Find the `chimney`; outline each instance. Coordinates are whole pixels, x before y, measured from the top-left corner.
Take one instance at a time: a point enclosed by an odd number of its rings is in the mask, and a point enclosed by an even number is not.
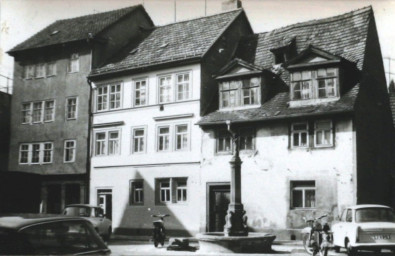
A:
[[[242,6],[241,0],[223,0],[222,5],[222,11],[228,11],[236,9],[243,7]]]

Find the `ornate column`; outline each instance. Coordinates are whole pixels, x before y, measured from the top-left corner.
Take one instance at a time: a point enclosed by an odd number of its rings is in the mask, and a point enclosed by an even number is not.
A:
[[[224,227],[224,232],[225,236],[248,236],[247,218],[246,213],[243,206],[241,198],[241,166],[242,162],[239,156],[239,135],[234,132],[230,129],[230,121],[226,121],[227,126],[228,130],[231,134],[232,138],[232,142],[234,147],[234,154],[230,160],[231,176],[231,200],[228,209],[226,217],[226,223]]]

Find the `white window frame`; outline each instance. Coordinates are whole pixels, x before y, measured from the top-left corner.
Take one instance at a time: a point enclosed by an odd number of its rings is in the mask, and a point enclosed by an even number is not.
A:
[[[41,144],[42,152],[42,163],[44,164],[48,164],[52,163],[53,159],[53,149],[54,151],[53,143],[51,142],[45,142]],[[48,151],[50,152],[50,161],[44,162],[45,156],[45,152]],[[46,145],[51,145],[51,148],[50,149],[46,149],[45,146]]]
[[[57,68],[56,61],[52,61],[54,62],[49,62],[47,63],[46,72],[46,77],[56,76],[57,72]],[[52,73],[48,72],[50,71],[50,67],[53,66],[53,68]]]
[[[96,90],[95,95],[95,107],[97,112],[100,112],[112,110],[121,109],[123,104],[122,105],[123,95],[123,85],[120,81],[119,83],[114,83],[103,85],[99,85]],[[117,96],[115,95],[119,94],[119,107],[111,107],[111,96],[113,95]],[[99,103],[98,98],[101,97],[106,98],[106,101],[102,100],[102,105],[106,104],[105,105],[105,108],[99,109]],[[114,86],[118,86],[118,84],[120,89],[119,92],[111,92],[111,88]],[[99,94],[99,89],[103,89],[104,91],[106,88],[106,93]]]
[[[331,120],[318,120],[314,122],[314,147],[320,148],[325,147],[331,147],[334,145],[333,140],[333,121]],[[330,135],[329,143],[327,144],[317,144],[317,133],[321,131],[329,131]],[[319,123],[326,123],[329,122],[330,126],[329,130],[318,130],[317,125]],[[323,132],[321,136],[325,137]]]
[[[118,130],[109,130],[107,133],[107,146],[108,144],[107,150],[108,148],[107,154],[108,156],[119,155],[120,153],[121,144],[120,135],[120,131]],[[115,134],[116,132],[117,136],[116,138],[111,138],[111,134]],[[112,151],[111,153],[109,152]],[[117,146],[114,146],[115,145]]]
[[[171,151],[171,135],[172,131],[171,129],[171,125],[167,124],[169,125],[161,125],[157,126],[157,134],[156,138],[157,144],[156,151],[159,152],[167,152]],[[160,134],[160,129],[162,128],[168,128],[169,130],[168,134],[167,132],[168,142],[167,146],[168,145],[167,149],[163,150],[160,150],[160,138],[165,136]]]
[[[176,195],[175,194],[176,200],[174,200],[178,203],[184,203],[188,202],[188,179],[186,178],[174,178],[176,185],[175,191]],[[180,191],[182,195],[182,199],[180,201],[179,198],[179,193]],[[180,185],[181,182],[185,182],[185,185],[183,186]],[[185,197],[183,193],[181,192],[185,191]]]
[[[121,155],[121,129],[108,129],[106,130],[96,130],[94,133],[94,155],[95,157],[106,156],[114,156]],[[97,134],[100,134],[98,133],[103,133],[105,134],[105,138],[101,140],[101,144],[104,144],[104,152],[101,152],[101,154],[97,154]],[[110,141],[118,141],[118,149],[116,153],[109,154],[110,150]],[[118,138],[115,140],[110,139],[110,133],[113,133],[116,132],[118,133]]]
[[[66,112],[66,120],[76,120],[78,116],[78,97],[76,96],[74,97],[67,97],[66,100],[66,104],[65,108]],[[70,106],[74,106],[75,110],[74,111],[74,115],[73,117],[69,117],[70,112],[69,109]],[[69,105],[69,100],[75,100],[75,105]]]
[[[137,127],[132,127],[132,131],[131,132],[132,136],[131,147],[131,153],[134,154],[141,154],[146,153],[147,143],[147,130],[145,126],[139,126]],[[135,151],[135,139],[138,138],[139,140],[139,144],[141,144],[140,141],[142,138],[144,145],[143,150],[139,151]],[[138,130],[143,130],[145,135],[141,136],[136,137],[135,135],[135,131]]]
[[[36,71],[35,72],[35,76],[36,80],[38,78],[45,78],[46,74],[46,64],[44,63],[38,63],[40,64],[36,64],[35,67]],[[41,75],[40,73],[39,71],[41,71]]]
[[[133,85],[133,90],[132,94],[133,104],[134,107],[147,106],[148,104],[148,79],[146,78],[141,78],[143,79],[138,79],[134,80]],[[143,91],[141,88],[141,84],[143,82],[145,83],[145,88],[144,90],[145,94],[144,98],[146,103],[142,104],[141,103],[141,91]],[[140,93],[140,103],[138,104],[136,104],[136,102],[137,98],[136,93],[138,90]],[[137,84],[139,84],[140,86],[139,90],[138,88],[137,90]]]
[[[74,53],[70,55],[68,66],[68,73],[76,73],[80,71],[80,57],[78,53]],[[75,65],[72,64],[76,63],[75,64]]]
[[[175,97],[174,97],[176,101],[183,101],[190,100],[192,95],[192,88],[191,83],[192,81],[191,76],[191,72],[181,72],[176,74],[175,75]],[[187,93],[184,92],[182,95],[186,97],[181,99],[179,97],[179,85],[181,85],[183,89],[183,90],[187,89]],[[178,82],[179,75],[180,76],[184,77],[182,82]],[[188,80],[186,83],[184,79],[185,75],[188,75]]]
[[[144,205],[144,181],[142,180],[130,180],[130,195],[129,205]],[[136,184],[141,184],[141,188],[136,188]]]
[[[159,180],[159,202],[164,204],[171,203],[172,201],[172,183],[170,178],[168,179],[163,179]],[[168,187],[164,187],[163,188],[162,183],[168,183],[169,185]],[[166,192],[164,194],[165,195],[163,199],[162,197],[162,191]],[[168,197],[167,195],[166,191],[168,191]],[[164,199],[166,200],[163,200]]]
[[[161,104],[169,103],[174,102],[174,77],[172,74],[168,74],[166,75],[162,75],[158,77],[158,103]],[[166,100],[161,100],[161,88],[164,87],[169,87],[168,92],[169,90],[168,97],[170,99]],[[161,85],[161,79],[163,79],[168,80],[165,78],[170,78],[169,84],[167,85]]]
[[[121,83],[116,83],[108,85],[108,91],[109,95],[108,100],[108,110],[120,109],[122,106],[122,87]],[[113,92],[111,91],[113,87],[115,88],[115,92]],[[111,98],[113,95],[115,98],[113,102]],[[111,107],[111,105],[114,101],[114,107]],[[119,100],[117,100],[117,95],[119,95]],[[118,102],[120,106],[116,107],[116,106]],[[119,91],[117,91],[118,85],[119,87]]]
[[[19,161],[18,161],[20,165],[36,165],[49,164],[53,163],[53,155],[54,147],[53,142],[36,142],[32,143],[21,143],[19,149]],[[37,162],[33,162],[33,156],[34,154],[33,149],[33,145],[38,145],[38,160]],[[46,150],[50,152],[50,161],[44,162],[45,154]],[[27,162],[21,162],[22,158],[22,152],[27,152]],[[44,145],[51,145],[50,149],[46,149]],[[27,150],[22,150],[22,146],[27,146]]]
[[[44,101],[35,101],[37,102],[32,102],[32,118],[31,120],[33,124],[42,123],[43,121],[44,104]],[[39,116],[40,119],[37,121],[35,121],[35,104],[39,104],[41,105]]]
[[[295,183],[300,182],[306,182],[304,181],[290,181],[293,183],[291,187],[291,209],[311,209],[316,208],[317,203],[316,188],[315,181],[307,181],[310,182],[314,182],[314,186],[301,186],[295,185]],[[293,197],[294,197],[293,194],[294,191],[302,191],[302,207],[296,207],[294,206]],[[314,206],[308,207],[306,205],[306,191],[314,191]]]
[[[35,65],[26,65],[25,68],[25,79],[33,79],[35,76]]]
[[[186,151],[190,149],[190,127],[188,123],[176,123],[178,124],[174,124],[174,150],[177,151]],[[181,148],[178,148],[178,137],[181,136],[181,141],[185,136],[187,140],[186,146],[185,147],[181,146]],[[179,132],[178,133],[177,128],[181,126],[185,126],[187,127],[187,131],[185,132]],[[183,143],[180,144],[183,145]]]
[[[22,103],[22,107],[21,111],[22,115],[21,120],[22,118],[21,123],[24,124],[31,124],[32,120],[32,112],[33,114],[32,107],[33,107],[32,102],[24,102],[26,103]],[[29,109],[25,110],[24,107],[24,105],[29,105]],[[24,120],[25,114],[26,113],[27,120],[25,123]]]
[[[22,165],[26,165],[30,163],[30,162],[31,148],[29,143],[22,143],[21,145],[20,143],[19,152],[19,164]],[[26,152],[27,153],[26,162],[22,162],[21,159],[22,161],[22,152]],[[22,149],[23,146],[27,146],[27,149],[23,150]]]
[[[77,144],[76,140],[65,140],[64,143],[64,154],[63,159],[64,163],[70,163],[75,162],[76,154]],[[69,151],[73,152],[72,153],[72,158],[69,160],[66,159],[67,153]],[[70,142],[74,143],[73,144],[71,147],[66,145]]]
[[[43,122],[53,122],[55,118],[55,111],[56,109],[55,100],[48,100],[44,101],[43,105],[44,105]],[[52,109],[52,111],[51,118],[47,120],[46,119],[47,109],[48,111],[47,104],[49,102],[53,102],[52,108],[50,108],[48,109]]]
[[[309,138],[309,123],[307,122],[297,122],[291,124],[291,148],[309,148],[310,143]],[[306,133],[306,144],[305,146],[301,146],[301,135],[302,133]],[[294,134],[295,134],[298,133],[299,135],[299,145],[297,146],[294,145]],[[306,125],[306,129],[304,130],[294,130],[294,126],[296,126],[297,125]]]

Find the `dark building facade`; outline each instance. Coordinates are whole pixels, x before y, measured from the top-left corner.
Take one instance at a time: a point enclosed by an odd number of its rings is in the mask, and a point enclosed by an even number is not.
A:
[[[9,171],[36,174],[40,176],[41,189],[39,203],[30,210],[36,212],[59,213],[65,205],[72,203],[83,203],[88,202],[89,171],[89,143],[90,105],[90,87],[87,81],[87,76],[92,69],[104,64],[109,58],[132,42],[138,42],[148,34],[153,23],[142,5],[112,11],[56,21],[28,39],[7,52],[15,58],[14,73],[14,91],[12,103],[11,132]],[[24,202],[14,202],[18,204]]]
[[[0,148],[0,171],[7,171],[8,167],[8,159],[9,155],[8,155],[10,136],[10,126],[11,100],[12,96],[9,94],[4,92],[0,92]]]

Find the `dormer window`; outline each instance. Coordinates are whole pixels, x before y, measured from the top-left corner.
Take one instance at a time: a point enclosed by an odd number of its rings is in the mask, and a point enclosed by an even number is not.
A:
[[[220,102],[220,108],[231,108],[243,106],[247,106],[256,105],[260,104],[260,91],[261,77],[253,77],[237,80],[220,82],[219,86]]]
[[[335,97],[338,97],[339,78],[338,73],[339,73],[338,68],[320,68],[315,70],[301,71],[295,71],[291,73],[291,100],[298,100],[319,99]]]

